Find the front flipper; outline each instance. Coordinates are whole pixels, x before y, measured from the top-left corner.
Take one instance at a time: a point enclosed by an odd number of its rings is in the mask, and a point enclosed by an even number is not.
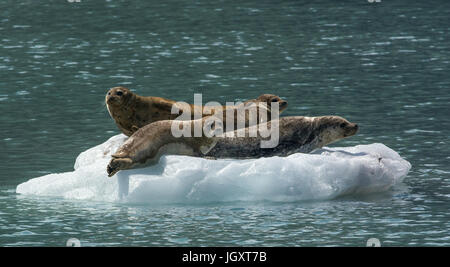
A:
[[[121,170],[128,169],[132,166],[133,162],[130,158],[113,158],[108,165],[107,168],[108,177],[111,177]]]

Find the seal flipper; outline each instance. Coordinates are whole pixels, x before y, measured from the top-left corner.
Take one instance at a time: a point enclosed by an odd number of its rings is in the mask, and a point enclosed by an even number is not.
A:
[[[113,158],[108,165],[107,168],[108,177],[111,177],[119,171],[124,169],[128,169],[131,167],[133,163],[132,159],[128,158]]]

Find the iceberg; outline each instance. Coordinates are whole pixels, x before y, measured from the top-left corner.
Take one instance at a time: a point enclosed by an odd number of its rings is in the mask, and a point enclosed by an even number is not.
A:
[[[99,145],[82,152],[77,158],[74,165],[74,171],[50,174],[32,179],[17,186],[16,190],[17,194],[58,197],[69,199],[96,201],[138,203],[196,203],[242,201],[258,201],[262,200],[288,202],[310,200],[327,200],[346,195],[354,195],[384,192],[403,181],[411,168],[411,164],[385,145],[379,143],[349,147],[325,147],[308,154],[297,153],[286,157],[273,157],[241,160],[233,159],[221,159],[215,160],[185,156],[171,155],[162,156],[157,165],[139,169],[121,171],[108,179],[106,168],[111,156],[128,138],[121,133]]]

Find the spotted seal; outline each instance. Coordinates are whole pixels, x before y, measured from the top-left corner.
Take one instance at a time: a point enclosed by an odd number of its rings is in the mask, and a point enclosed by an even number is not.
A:
[[[233,137],[227,137],[227,132],[217,135],[217,131],[223,130],[218,127],[209,127],[214,133],[211,138],[204,135],[200,137],[174,137],[171,130],[173,124],[178,127],[190,124],[192,128],[199,124],[202,128],[212,116],[200,119],[189,121],[166,120],[155,122],[137,130],[118,150],[113,156],[107,168],[108,175],[112,176],[120,170],[136,168],[156,164],[162,154],[184,155],[213,158],[254,158],[276,156],[285,156],[295,153],[308,153],[315,149],[320,148],[328,144],[353,135],[358,131],[358,125],[338,116],[305,117],[301,116],[284,117],[264,123],[241,129],[235,130]],[[270,131],[278,131],[273,133],[278,134],[277,143],[272,147],[262,148],[260,143],[272,137],[263,137],[257,130],[264,127]],[[251,131],[256,131],[257,135],[252,138]]]

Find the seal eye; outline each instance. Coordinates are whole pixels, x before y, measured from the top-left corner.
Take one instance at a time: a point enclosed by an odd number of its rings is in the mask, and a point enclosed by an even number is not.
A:
[[[341,123],[340,126],[341,128],[345,128],[347,125],[347,123]]]
[[[123,92],[119,91],[116,93],[116,95],[121,96],[123,95]]]
[[[278,102],[278,99],[275,98],[270,101],[272,102]]]

